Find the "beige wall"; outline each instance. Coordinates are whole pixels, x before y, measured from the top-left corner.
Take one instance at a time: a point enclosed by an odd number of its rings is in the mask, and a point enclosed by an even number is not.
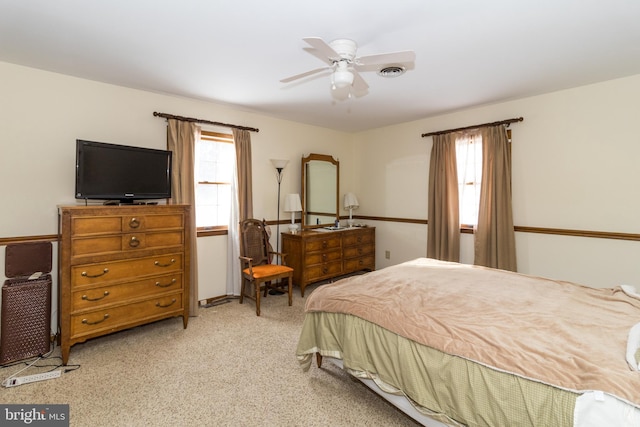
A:
[[[5,202],[0,218],[0,237],[9,237],[53,234],[57,233],[57,204],[73,204],[75,138],[161,148],[165,147],[165,122],[151,113],[158,111],[260,128],[260,133],[253,133],[254,216],[275,220],[277,183],[269,158],[287,158],[291,160],[284,172],[282,194],[300,191],[300,157],[312,152],[332,155],[341,161],[341,196],[347,191],[355,192],[362,206],[354,213],[373,216],[426,219],[430,138],[420,138],[426,132],[520,116],[526,120],[512,126],[514,139],[514,213],[516,225],[526,226],[640,233],[636,218],[640,210],[636,187],[640,146],[634,120],[639,114],[640,76],[633,77],[439,116],[353,135],[272,118],[206,102],[119,87],[0,62],[0,128],[3,134],[0,174]],[[599,286],[639,282],[640,243],[608,240],[516,233],[519,271]],[[377,268],[426,255],[426,225],[371,221],[377,228]],[[225,295],[226,237],[199,238],[200,299]],[[472,261],[472,235],[463,235],[462,262]],[[389,261],[383,257],[386,250],[392,252]]]
[[[426,219],[429,157],[432,140],[420,137],[423,133],[523,116],[525,121],[513,125],[513,208],[515,225],[521,226],[633,233],[639,233],[640,195],[637,185],[639,179],[640,139],[636,124],[640,111],[640,75],[582,87],[468,110],[358,134],[354,138],[354,151],[362,155],[356,157],[355,175],[358,179],[359,214]],[[516,233],[519,272],[569,280],[600,287],[608,287],[621,283],[640,284],[640,242]],[[427,226],[378,223],[377,267],[381,267],[425,255]],[[462,262],[472,263],[472,235],[463,235]],[[384,250],[391,250],[391,260],[384,259]]]
[[[0,164],[0,181],[5,202],[0,214],[0,238],[57,234],[57,205],[74,203],[74,183],[75,139],[80,138],[104,142],[159,148],[166,147],[166,121],[151,114],[156,111],[260,128],[258,133],[252,133],[254,216],[274,220],[277,214],[277,184],[270,158],[290,159],[290,163],[285,167],[281,188],[282,195],[300,192],[300,158],[312,152],[332,155],[345,164],[352,163],[352,151],[349,144],[350,136],[344,133],[266,117],[206,102],[125,88],[0,62],[0,126],[2,130]],[[200,299],[224,295],[226,271],[226,236],[199,238]],[[347,177],[340,181],[344,186],[352,186]],[[4,277],[4,262],[0,262],[0,277]],[[4,259],[4,248],[0,246],[0,257]],[[289,218],[288,214],[281,212],[281,218]]]

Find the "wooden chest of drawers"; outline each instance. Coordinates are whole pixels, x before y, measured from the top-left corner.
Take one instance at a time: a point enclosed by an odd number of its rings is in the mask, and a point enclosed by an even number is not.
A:
[[[139,206],[77,206],[60,208],[59,283],[59,313],[60,341],[63,363],[67,363],[71,346],[85,340],[169,317],[183,316],[183,327],[187,328],[189,307],[189,266],[190,262],[189,245],[189,207],[181,205]]]
[[[302,296],[304,296],[304,289],[310,283],[333,278],[362,270],[375,270],[375,227],[365,227],[363,228],[350,228],[331,232],[305,231],[296,234],[282,233],[282,252],[287,253],[286,264],[294,269],[294,283],[300,286]]]

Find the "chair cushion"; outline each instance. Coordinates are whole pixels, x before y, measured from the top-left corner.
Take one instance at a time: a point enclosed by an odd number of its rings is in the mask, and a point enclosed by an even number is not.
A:
[[[293,272],[292,268],[287,266],[272,264],[267,264],[265,265],[259,265],[253,267],[253,276],[255,279],[259,279],[271,276]],[[249,275],[251,271],[247,268],[243,270],[243,273]]]

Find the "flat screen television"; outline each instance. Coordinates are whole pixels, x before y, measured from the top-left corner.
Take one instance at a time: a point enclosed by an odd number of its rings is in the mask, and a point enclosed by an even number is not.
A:
[[[144,200],[162,199],[171,198],[171,173],[172,155],[170,151],[82,140],[78,139],[76,143],[76,168],[75,195],[76,199],[104,200],[105,202],[134,203]]]

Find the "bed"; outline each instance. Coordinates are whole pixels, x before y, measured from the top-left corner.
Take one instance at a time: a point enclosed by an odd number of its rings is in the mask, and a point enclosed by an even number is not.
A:
[[[309,370],[314,359],[320,368],[323,359],[332,360],[421,423],[428,426],[573,426],[577,427],[640,426],[640,374],[638,370],[640,339],[640,296],[632,286],[601,289],[487,268],[421,258],[412,261],[318,287],[306,300],[304,321],[296,353],[303,370]]]

